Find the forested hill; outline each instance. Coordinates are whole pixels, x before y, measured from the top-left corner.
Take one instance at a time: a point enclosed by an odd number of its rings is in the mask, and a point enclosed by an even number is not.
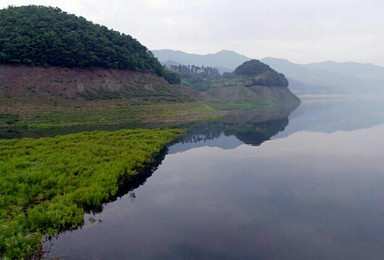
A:
[[[241,65],[236,68],[233,73],[238,76],[253,77],[253,84],[263,86],[273,86],[288,87],[288,81],[283,74],[279,73],[271,68],[266,64],[263,63],[258,60],[251,60],[245,62]]]
[[[140,72],[148,72],[165,77],[169,82],[177,83],[177,77],[164,69],[159,62],[148,49],[132,37],[93,23],[83,18],[64,12],[58,8],[39,6],[24,6],[20,7],[10,7],[0,10],[0,64],[26,64],[44,66],[56,66],[77,68],[96,67],[118,69],[125,69]]]

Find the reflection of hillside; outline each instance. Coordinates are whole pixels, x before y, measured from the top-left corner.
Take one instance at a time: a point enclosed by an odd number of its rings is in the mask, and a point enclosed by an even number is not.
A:
[[[261,109],[241,111],[235,111],[229,114],[220,120],[203,122],[190,127],[180,142],[170,148],[170,153],[180,152],[199,147],[204,146],[219,147],[223,149],[232,149],[242,144],[259,145],[272,137],[284,129],[288,124],[288,115],[295,109],[294,107],[280,106]]]
[[[243,126],[242,128],[232,129],[227,129],[223,132],[227,135],[233,134],[235,136],[244,143],[252,145],[257,146],[266,141],[278,133],[284,130],[288,123],[289,122],[287,118],[279,120],[271,121],[260,123],[256,123],[249,126]]]
[[[282,105],[280,106],[273,106],[252,110],[241,110],[235,111],[229,114],[222,120],[225,125],[235,125],[240,126],[238,125],[252,124],[271,121],[279,120],[287,118],[298,106],[286,105]]]

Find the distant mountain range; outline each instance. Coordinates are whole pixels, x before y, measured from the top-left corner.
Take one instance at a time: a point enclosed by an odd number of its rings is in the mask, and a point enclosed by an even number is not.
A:
[[[322,92],[347,93],[375,93],[379,92],[384,93],[384,67],[382,67],[371,64],[356,63],[352,62],[341,63],[330,61],[306,64],[302,65],[293,63],[287,60],[274,58],[264,58],[262,61],[278,71],[284,74],[289,78],[300,82],[309,87],[309,89],[322,89]],[[297,85],[297,82],[293,82],[293,87],[302,88]]]
[[[197,54],[191,54],[180,51],[168,50],[154,50],[153,53],[158,60],[164,64],[179,65],[177,64],[186,65],[207,66],[214,67],[218,68],[220,72],[228,72],[233,71],[237,67],[246,61],[250,60],[250,58],[232,51],[225,50],[212,54],[201,55]]]
[[[341,63],[330,61],[306,64],[298,64],[282,59],[268,57],[260,60],[267,64],[277,71],[283,73],[288,79],[290,83],[289,88],[296,94],[342,93],[384,93],[384,67],[371,64],[358,63],[352,62]],[[174,65],[180,64],[185,65],[192,65],[217,67],[221,73],[234,70],[239,65],[251,58],[245,56],[232,51],[224,50],[214,54],[201,55],[195,54],[189,54],[181,51],[167,50],[154,50],[153,53],[163,64]]]

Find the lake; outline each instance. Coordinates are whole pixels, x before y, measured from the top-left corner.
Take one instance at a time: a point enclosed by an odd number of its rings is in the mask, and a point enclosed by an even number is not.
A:
[[[48,258],[55,256],[73,259],[384,259],[384,100],[376,98],[334,98],[306,98],[294,112],[277,109],[263,113],[259,111],[249,111],[234,113],[219,121],[209,121],[192,126],[183,138],[168,148],[155,166],[122,188],[121,196],[104,205],[102,212],[86,214],[84,226],[77,230],[65,232],[43,244]]]

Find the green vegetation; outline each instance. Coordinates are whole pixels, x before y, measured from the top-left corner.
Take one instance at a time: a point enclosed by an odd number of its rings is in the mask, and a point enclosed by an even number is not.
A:
[[[288,87],[288,81],[283,74],[277,72],[271,68],[267,65],[257,60],[252,60],[245,62],[236,68],[233,73],[237,76],[253,77],[252,82],[253,85],[268,86],[277,86]]]
[[[20,258],[30,256],[39,251],[41,238],[45,234],[51,234],[78,227],[82,223],[84,209],[98,206],[116,193],[119,186],[126,177],[136,174],[152,162],[152,158],[158,154],[164,145],[174,139],[181,134],[182,130],[123,130],[115,132],[89,132],[59,136],[52,138],[0,140],[0,252],[3,257]]]
[[[275,71],[267,65],[257,60],[250,60],[237,67],[233,73],[229,73],[227,72],[222,75],[219,73],[217,68],[207,67],[202,66],[202,67],[191,65],[186,66],[184,65],[170,65],[169,69],[174,72],[179,74],[184,84],[189,86],[194,89],[200,91],[207,92],[212,95],[212,90],[224,87],[232,87],[236,86],[240,87],[263,86],[269,86],[274,87],[279,86],[284,87],[288,87],[288,80],[281,74]]]
[[[171,83],[180,83],[178,76],[169,71],[166,71],[148,49],[132,37],[93,23],[88,21],[84,18],[69,14],[57,8],[38,6],[24,6],[22,7],[9,7],[0,11],[0,63],[7,64],[25,64],[45,66],[76,67],[97,67],[119,69],[124,69],[141,72],[149,72],[165,78]]]
[[[173,101],[147,98],[142,98],[137,100],[129,99],[93,100],[77,100],[55,99],[51,101],[46,101],[43,103],[41,99],[27,98],[22,97],[18,98],[13,98],[13,103],[8,105],[7,100],[0,100],[0,111],[12,110],[16,111],[11,115],[3,114],[4,118],[0,118],[0,128],[6,129],[35,128],[58,126],[68,126],[78,124],[87,124],[108,123],[149,122],[153,121],[162,122],[175,122],[180,121],[187,122],[199,120],[201,118],[218,113],[212,107],[202,102],[196,101]],[[8,124],[10,120],[15,120],[19,120],[12,124]]]
[[[219,116],[232,109],[241,108],[266,107],[278,99],[269,96],[285,96],[271,93],[263,94],[260,86],[285,86],[285,77],[259,62],[245,63],[232,73],[222,77],[214,67],[178,66],[169,71],[162,66],[147,48],[131,37],[90,22],[81,17],[68,14],[57,8],[38,6],[23,6],[0,10],[0,64],[26,64],[31,66],[4,66],[4,75],[0,75],[0,129],[19,130],[93,124],[111,124],[137,122],[185,123]],[[182,134],[182,130],[143,130],[137,129],[112,132],[85,132],[49,138],[0,140],[0,258],[29,258],[40,251],[41,236],[79,227],[83,220],[84,210],[95,208],[115,195],[121,183],[128,177],[136,174],[150,164],[165,144]],[[69,69],[60,67],[79,68],[100,68],[126,70],[147,73],[121,73],[117,70],[91,73],[92,69]],[[165,78],[169,83],[178,84],[182,78],[184,83],[197,90],[206,92],[199,93],[183,86],[173,86],[151,74]],[[19,81],[21,73],[14,73],[39,66],[38,73],[25,73],[29,76]],[[249,129],[244,139],[252,137]],[[43,67],[57,66],[54,71]]]
[[[7,125],[9,126],[14,124],[18,122],[19,120],[19,116],[14,114],[0,114],[0,125]]]
[[[234,71],[234,73],[235,75],[252,76],[264,73],[272,70],[269,66],[257,60],[251,60],[245,62],[241,65],[237,67]]]
[[[166,69],[164,69],[164,72],[162,76],[165,77],[163,78],[169,82],[169,83],[174,84],[179,84],[181,83],[181,79],[180,75],[174,72],[170,71]]]
[[[169,68],[172,71],[178,74],[181,78],[183,83],[190,87],[199,91],[207,91],[211,86],[213,80],[217,80],[222,78],[222,77],[217,68],[207,67],[202,66],[202,67],[197,66],[193,65],[192,66],[188,65],[189,66],[183,65],[170,65]]]

